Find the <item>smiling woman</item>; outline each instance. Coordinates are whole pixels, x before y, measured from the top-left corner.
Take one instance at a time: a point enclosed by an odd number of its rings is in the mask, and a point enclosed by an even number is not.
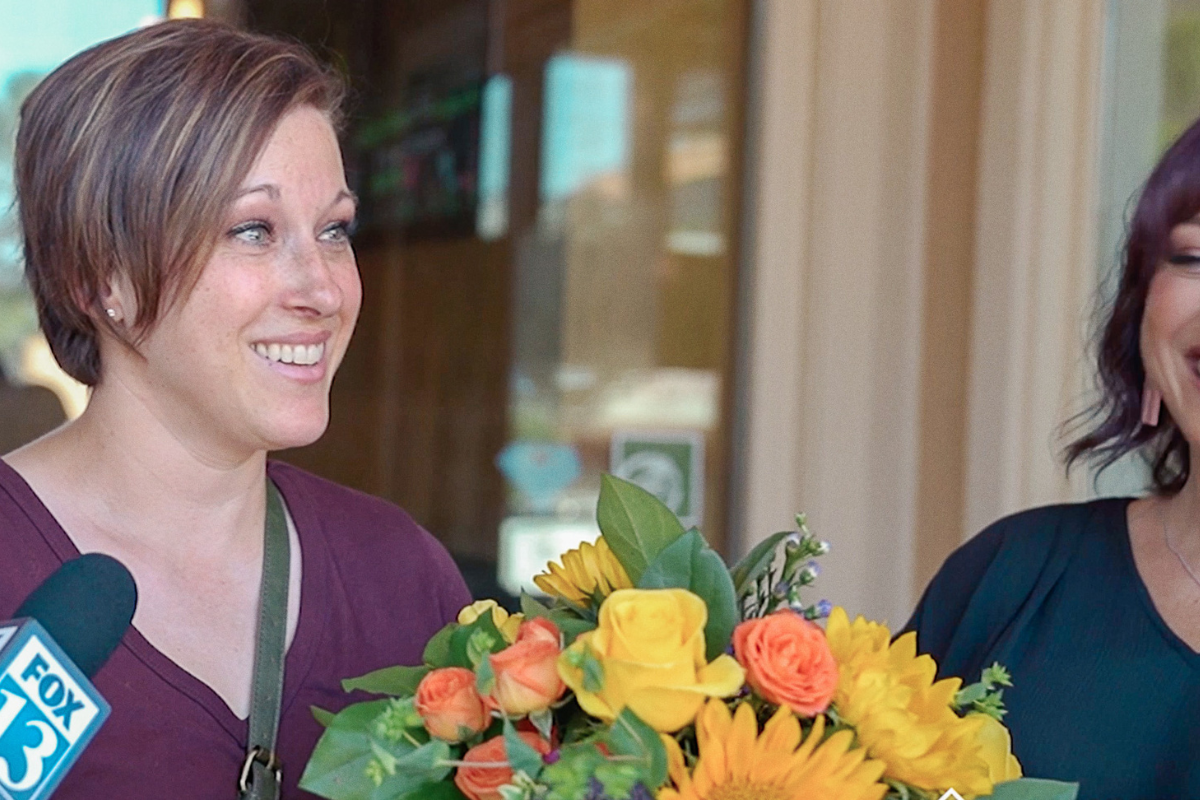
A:
[[[1114,498],[1029,510],[995,523],[952,555],[929,587],[908,626],[917,632],[920,649],[934,656],[944,675],[973,675],[997,660],[1009,668],[1015,686],[1004,695],[1015,754],[1028,773],[1080,782],[1079,799],[1119,797],[1140,800],[1200,797],[1200,763],[1193,757],[1200,740],[1194,721],[1200,706],[1200,556],[1200,402],[1200,125],[1197,121],[1171,146],[1147,179],[1129,226],[1119,286],[1097,344],[1100,398],[1081,422],[1082,434],[1067,450],[1068,464],[1086,458],[1106,467],[1127,453],[1140,454],[1151,466],[1151,492],[1140,498]]]
[[[219,234],[189,292],[140,337],[135,346],[101,339],[101,360],[113,385],[97,392],[92,403],[135,401],[144,405],[153,416],[186,438],[188,448],[219,462],[240,462],[250,452],[300,446],[314,442],[327,427],[329,387],[348,345],[361,302],[361,288],[348,235],[356,205],[345,185],[337,141],[325,114],[313,106],[300,106],[283,115],[223,216]],[[115,325],[138,316],[137,294],[126,281],[116,280],[101,299],[106,310],[113,309]]]
[[[78,553],[105,552],[127,564],[140,589],[134,625],[94,683],[113,707],[113,715],[54,796],[64,798],[212,798],[228,794],[261,730],[259,673],[271,574],[279,574],[278,616],[285,652],[279,740],[258,763],[283,764],[282,797],[300,797],[296,782],[320,731],[308,707],[338,708],[346,703],[339,678],[420,659],[422,644],[470,599],[447,553],[400,509],[267,459],[268,452],[312,443],[327,429],[330,386],[346,352],[361,304],[362,290],[350,241],[357,201],[347,187],[337,137],[343,85],[300,47],[205,21],[168,21],[101,44],[69,60],[44,80],[23,105],[17,140],[16,174],[26,273],[36,298],[41,326],[62,369],[92,388],[92,400],[79,419],[0,459],[0,618],[48,574]],[[269,545],[268,496],[282,499],[279,539]],[[253,767],[268,796],[275,791],[273,770]],[[271,557],[288,566],[280,574],[265,567]]]

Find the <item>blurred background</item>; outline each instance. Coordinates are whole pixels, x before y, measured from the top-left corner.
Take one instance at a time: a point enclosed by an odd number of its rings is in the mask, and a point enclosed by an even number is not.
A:
[[[247,0],[0,0],[0,453],[82,412],[88,395],[59,371],[39,333],[23,275],[12,206],[11,148],[20,101],[45,73],[88,45],[169,16],[206,16],[305,41],[355,88],[343,143],[350,183],[363,201],[355,245],[366,294],[358,331],[334,387],[333,422],[321,442],[278,457],[402,505],[450,548],[479,594],[517,593],[550,557],[598,533],[593,517],[601,473],[614,472],[651,489],[731,560],[805,510],[814,531],[834,544],[817,592],[855,611],[902,625],[925,583],[956,544],[998,516],[1035,504],[1141,490],[1143,470],[1130,461],[1095,480],[1081,470],[1067,478],[1058,459],[1062,423],[1087,404],[1092,381],[1087,358],[1095,304],[1109,288],[1130,200],[1160,152],[1200,111],[1200,0]]]

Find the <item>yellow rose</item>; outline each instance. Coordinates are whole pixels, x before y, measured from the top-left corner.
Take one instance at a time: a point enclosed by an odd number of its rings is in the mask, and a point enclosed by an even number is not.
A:
[[[494,600],[488,599],[475,602],[461,609],[456,620],[459,624],[468,625],[474,622],[481,616],[490,609],[493,623],[508,644],[512,644],[516,639],[518,630],[525,616],[520,613],[510,614]]]
[[[742,688],[745,671],[730,655],[720,655],[710,663],[706,662],[704,631],[708,609],[697,595],[682,589],[639,590],[623,589],[612,593],[600,607],[598,629],[580,635],[558,660],[560,677],[574,691],[583,711],[605,720],[613,720],[625,706],[658,732],[674,732],[692,722],[707,697],[730,697]],[[603,673],[596,692],[585,688],[585,662],[589,656],[598,661]]]
[[[978,740],[982,745],[981,757],[987,762],[989,777],[993,784],[1022,778],[1022,769],[1017,759],[1011,752],[1011,736],[1007,728],[999,721],[990,716],[981,714],[967,714],[968,717],[983,717],[985,721],[978,735]]]

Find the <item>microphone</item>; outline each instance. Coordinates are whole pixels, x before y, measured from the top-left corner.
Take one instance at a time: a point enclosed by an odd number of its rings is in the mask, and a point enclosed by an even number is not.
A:
[[[10,621],[0,622],[0,797],[13,800],[41,800],[48,797],[81,754],[110,713],[110,706],[89,682],[115,650],[132,621],[138,594],[131,574],[119,561],[103,554],[91,553],[64,563],[27,597]]]

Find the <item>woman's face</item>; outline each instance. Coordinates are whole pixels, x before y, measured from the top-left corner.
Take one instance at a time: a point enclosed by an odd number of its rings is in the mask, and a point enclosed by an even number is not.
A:
[[[1167,259],[1156,272],[1149,286],[1140,334],[1140,348],[1148,379],[1161,391],[1172,416],[1189,442],[1200,442],[1200,218],[1195,218],[1172,228]]]
[[[357,206],[346,185],[337,138],[325,116],[313,107],[299,107],[282,118],[228,210],[218,242],[187,300],[167,311],[138,349],[144,358],[131,377],[137,395],[176,436],[218,458],[253,451],[278,449],[311,443],[325,431],[329,415],[328,396],[333,376],[345,353],[360,308],[361,285],[348,235]]]

